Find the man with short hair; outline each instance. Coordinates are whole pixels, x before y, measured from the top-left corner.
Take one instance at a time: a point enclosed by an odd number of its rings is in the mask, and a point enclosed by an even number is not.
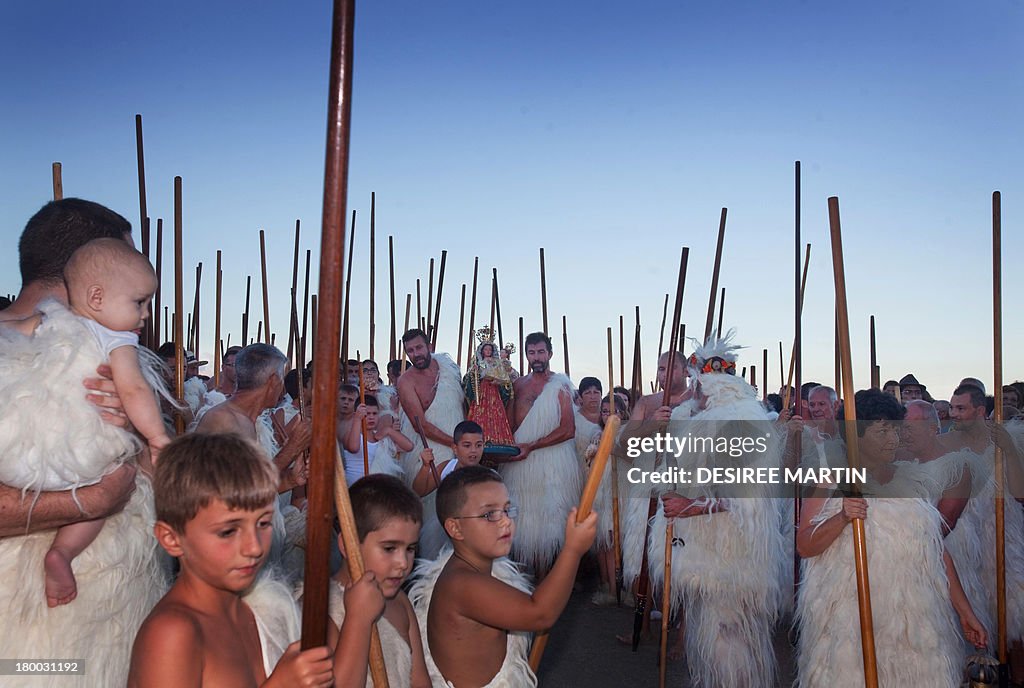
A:
[[[136,476],[136,464],[130,460],[95,484],[65,491],[23,496],[20,490],[0,484],[0,606],[8,623],[0,624],[0,647],[9,658],[76,657],[87,661],[90,685],[125,685],[131,642],[144,618],[167,585],[153,551],[151,534],[143,525],[153,519],[150,481]],[[120,238],[131,244],[131,225],[124,217],[101,205],[74,197],[48,203],[29,220],[18,244],[22,287],[16,300],[0,313],[0,347],[7,336],[19,336],[4,324],[34,316],[39,302],[49,297],[67,305],[68,297],[63,277],[64,266],[76,249],[97,238]],[[73,603],[48,610],[42,593],[43,577],[25,572],[42,572],[43,558],[53,538],[52,528],[95,518],[107,518],[99,537],[74,561],[79,594]],[[107,366],[101,366],[99,377],[84,382],[95,393],[88,395],[107,421],[124,427],[127,423]],[[5,676],[4,686],[39,685],[40,678]],[[56,433],[63,430],[60,417],[53,420]]]
[[[428,337],[421,329],[415,328],[406,332],[402,337],[405,353],[412,365],[401,374],[396,385],[400,406],[407,419],[401,425],[401,430],[413,444],[413,449],[406,452],[402,460],[406,482],[411,485],[423,464],[418,456],[424,447],[416,425],[426,438],[438,464],[453,458],[454,439],[451,432],[464,419],[465,392],[463,388],[461,371],[448,354],[432,352]],[[435,558],[447,539],[439,524],[426,523],[421,531],[420,556],[430,559]],[[428,496],[423,504],[425,509],[433,509],[433,496]]]
[[[563,545],[565,533],[562,525],[570,510],[577,504],[582,488],[581,468],[577,457],[573,440],[575,432],[571,381],[566,376],[551,372],[549,364],[552,353],[551,340],[541,331],[526,336],[524,347],[530,370],[529,374],[516,379],[510,420],[520,454],[511,462],[502,465],[501,470],[513,502],[522,510],[513,547],[516,559],[532,566],[539,578],[543,578]]]
[[[1024,521],[1021,517],[1020,505],[1012,500],[1023,493],[1012,487],[1020,485],[1020,457],[1013,440],[1002,426],[991,424],[987,421],[985,392],[977,386],[965,384],[957,387],[950,400],[951,416],[955,423],[954,430],[940,436],[938,441],[950,451],[966,449],[972,477],[973,493],[956,526],[946,538],[945,543],[958,572],[976,572],[977,576],[961,574],[963,587],[977,616],[988,629],[994,629],[996,616],[995,556],[978,556],[977,552],[990,553],[995,551],[995,514],[994,443],[998,443],[1003,452],[1006,468],[1004,490],[1006,512],[1005,525],[1005,552],[1007,627],[1008,638],[1016,645],[1024,636]]]

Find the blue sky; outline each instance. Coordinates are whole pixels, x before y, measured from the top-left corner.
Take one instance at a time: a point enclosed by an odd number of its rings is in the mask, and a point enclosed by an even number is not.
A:
[[[469,3],[363,2],[357,8],[349,209],[358,210],[352,344],[366,352],[369,196],[377,192],[377,358],[387,353],[387,234],[395,235],[399,319],[418,276],[426,287],[427,259],[448,250],[439,349],[455,350],[460,284],[470,281],[473,256],[480,256],[482,276],[498,267],[505,331],[513,334],[521,314],[529,331],[540,327],[538,247],[546,250],[550,318],[561,368],[561,315],[568,316],[572,375],[605,374],[605,329],[624,313],[630,340],[634,304],[642,308],[645,371],[650,377],[665,293],[673,290],[680,246],[691,248],[683,317],[691,334],[703,327],[720,208],[730,208],[721,283],[727,289],[726,322],[751,349],[740,365],[761,364],[761,349],[770,348],[771,385],[777,385],[778,342],[792,340],[793,160],[803,161],[803,238],[813,244],[805,318],[805,377],[831,381],[833,288],[825,202],[831,194],[841,199],[857,387],[868,384],[868,316],[875,313],[883,379],[912,372],[942,397],[967,373],[991,381],[990,196],[1002,190],[1004,218],[1005,378],[1024,377],[1016,299],[1024,285],[1013,265],[1020,254],[1021,136],[1024,5],[1005,0],[987,3],[915,2],[854,4],[645,2]],[[173,176],[184,177],[186,302],[191,300],[194,264],[204,261],[203,349],[211,351],[215,250],[225,251],[224,325],[237,341],[246,274],[259,275],[258,228],[268,230],[272,329],[286,335],[294,220],[303,220],[302,248],[318,246],[329,43],[330,3],[205,3],[10,3],[0,29],[5,142],[0,171],[0,234],[12,248],[27,218],[50,197],[50,162],[63,162],[65,193],[104,202],[139,226],[133,115],[144,115],[149,212],[170,227]],[[0,255],[0,292],[18,287],[14,250]],[[253,298],[253,331],[262,308]]]

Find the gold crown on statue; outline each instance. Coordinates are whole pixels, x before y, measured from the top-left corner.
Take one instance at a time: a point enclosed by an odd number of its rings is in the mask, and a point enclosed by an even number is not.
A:
[[[487,343],[493,343],[495,338],[493,330],[488,326],[486,325],[476,330],[476,336],[480,344]]]

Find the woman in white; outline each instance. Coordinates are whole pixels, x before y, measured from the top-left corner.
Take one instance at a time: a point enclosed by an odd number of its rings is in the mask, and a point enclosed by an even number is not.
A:
[[[804,688],[823,686],[864,686],[864,682],[851,521],[864,518],[879,685],[885,687],[916,685],[953,688],[959,685],[961,652],[957,618],[965,638],[980,648],[986,644],[986,632],[973,613],[942,540],[941,516],[929,500],[924,468],[916,462],[893,462],[899,444],[898,425],[905,411],[896,399],[877,390],[863,390],[855,396],[860,464],[868,470],[868,483],[862,489],[870,498],[829,496],[836,486],[819,486],[820,496],[804,498],[797,540],[798,552],[804,559],[797,614],[800,631],[798,650],[798,685]]]

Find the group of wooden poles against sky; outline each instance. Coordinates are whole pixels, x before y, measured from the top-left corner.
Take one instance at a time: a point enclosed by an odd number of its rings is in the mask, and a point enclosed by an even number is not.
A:
[[[340,360],[350,358],[350,304],[355,212],[350,223],[348,263],[344,265],[353,60],[354,0],[334,0],[318,292],[310,295],[310,251],[306,251],[303,296],[298,296],[300,222],[296,221],[287,348],[289,359],[302,368],[307,360],[307,329],[313,366],[312,440],[309,457],[308,512],[302,635],[304,649],[325,643],[332,523],[337,511],[347,554],[346,564],[354,581],[364,573],[345,477],[339,472],[335,428]],[[160,284],[163,273],[163,219],[157,219],[154,244],[158,287],[143,341],[154,349],[169,333],[176,346],[175,384],[177,397],[184,398],[185,348],[199,355],[201,262],[196,266],[195,293],[186,324],[183,292],[182,229],[182,178],[174,177],[173,310],[162,302]],[[844,261],[838,197],[830,197],[828,207],[835,292],[836,387],[844,401],[849,466],[859,467]],[[783,407],[789,408],[789,389],[801,387],[801,316],[811,246],[801,242],[800,162],[795,162],[794,255],[794,332],[789,365],[783,366],[783,342],[779,342],[779,383],[786,389]],[[866,536],[863,519],[853,520],[853,539],[865,682],[871,688],[878,686],[873,630]],[[1001,674],[1007,673],[1003,480],[1003,457],[998,445],[995,450],[995,524],[996,534],[997,648]],[[993,325],[995,421],[1002,422],[1001,231],[1000,193],[992,194]],[[664,405],[669,403],[674,360],[685,339],[685,326],[680,321],[689,249],[682,247],[668,347],[664,348],[669,296],[665,295],[658,352],[669,352],[668,376],[663,392]],[[416,279],[416,324],[426,331],[432,344],[437,344],[447,253],[442,251],[434,290],[434,259],[430,258],[425,315],[422,307],[421,280]],[[703,339],[721,335],[726,291],[718,285],[723,249],[727,210],[722,208]],[[616,414],[606,426],[576,514],[580,522],[589,514],[620,423]],[[467,285],[462,283],[457,358],[461,367],[463,351],[469,364],[474,351],[479,259],[474,260],[468,324],[464,333]],[[151,256],[150,221],[147,207],[141,114],[136,116],[136,128],[142,253]],[[217,250],[213,377],[219,378],[222,352],[231,342],[221,338],[222,255]],[[404,356],[397,327],[393,237],[389,236],[390,300],[389,361]],[[263,317],[256,328],[255,341],[274,342],[270,322],[265,233],[260,230]],[[369,357],[375,360],[375,199],[371,196]],[[492,268],[489,325],[501,345],[505,345],[496,268]],[[637,589],[634,646],[650,593],[645,538],[644,558]],[[640,306],[635,311],[633,362],[630,383],[635,395],[643,392],[640,358]],[[374,628],[369,668],[375,687],[388,686],[379,637]],[[664,687],[670,592],[666,584],[663,596],[660,683]],[[544,333],[549,333],[544,249],[540,248],[541,315]],[[618,490],[613,490],[614,543],[617,577],[621,581]],[[250,276],[247,281],[239,345],[250,343]],[[626,386],[625,319],[619,316],[619,385]],[[749,380],[767,396],[769,350],[764,348],[760,381],[752,364]],[[875,321],[870,316],[871,387],[880,387],[874,335]],[[607,328],[609,389],[616,384],[612,326]],[[536,671],[548,637],[542,632],[533,645],[530,661]],[[666,529],[664,581],[670,581],[672,521]],[[52,165],[54,199],[64,197],[60,162]],[[562,316],[563,369],[570,374],[566,315]],[[412,294],[407,292],[402,333],[410,328]],[[523,370],[523,317],[518,318],[519,368]],[[654,516],[658,494],[651,493],[648,516]],[[799,580],[799,560],[794,557],[794,587]],[[800,497],[795,492],[795,520],[799,523]],[[616,461],[612,461],[612,482],[617,485]],[[795,395],[795,413],[801,412],[800,394]]]

